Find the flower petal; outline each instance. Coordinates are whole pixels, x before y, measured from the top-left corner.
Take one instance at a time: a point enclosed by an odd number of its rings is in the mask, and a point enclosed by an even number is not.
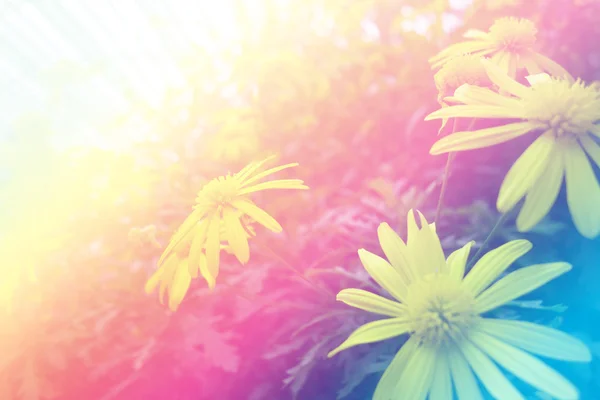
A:
[[[583,342],[572,336],[556,329],[526,321],[516,320],[510,320],[490,319],[484,318],[481,321],[478,329],[505,342],[529,352],[548,358],[566,361],[583,362],[589,362],[592,358],[591,352]]]
[[[536,139],[523,153],[512,166],[504,179],[500,189],[497,201],[497,209],[504,214],[514,207],[515,204],[521,200],[539,178],[543,172],[550,160],[551,155],[556,143],[554,139],[552,131],[547,131]]]
[[[365,269],[369,274],[378,284],[399,301],[403,302],[406,296],[407,288],[400,274],[384,259],[364,249],[359,249],[358,252],[359,257]]]
[[[546,73],[539,73],[535,74],[532,74],[525,77],[525,78],[531,86],[538,85],[536,84],[542,83],[549,82],[552,80],[550,76]]]
[[[309,189],[309,187],[305,185],[303,181],[299,179],[284,179],[280,180],[275,180],[264,182],[251,186],[246,187],[238,191],[238,195],[244,195],[256,192],[265,190],[280,189]]]
[[[241,182],[241,187],[244,187],[263,178],[267,176],[275,173],[289,168],[298,166],[300,164],[296,163],[290,163],[284,165],[272,168],[262,172],[250,178],[246,179]]]
[[[475,309],[477,313],[483,313],[493,309],[519,297],[534,290],[571,269],[571,265],[564,262],[554,262],[556,263],[539,264],[519,269],[509,274],[498,281],[476,298],[475,303]]]
[[[447,400],[453,398],[452,384],[450,368],[447,353],[443,351],[438,353],[434,367],[433,380],[431,384],[431,390],[429,394],[429,400]]]
[[[432,64],[432,69],[436,69],[440,67],[450,59],[458,55],[465,54],[473,54],[483,52],[490,53],[485,49],[489,49],[492,45],[487,41],[474,40],[472,41],[457,43],[449,46],[434,56],[429,59],[429,63]]]
[[[414,280],[414,274],[408,257],[406,245],[397,233],[386,223],[381,223],[377,229],[378,237],[382,250],[392,266],[397,270],[405,284],[407,285]]]
[[[181,259],[175,252],[167,257],[164,263],[156,272],[156,278],[150,277],[155,279],[152,283],[148,280],[146,289],[153,289],[152,285],[156,286],[158,283],[159,287],[159,299],[162,305],[164,303],[164,297],[167,291],[173,280],[176,270],[178,266],[181,261]]]
[[[508,118],[512,119],[517,118],[523,118],[523,114],[521,108],[516,108],[496,105],[480,104],[470,104],[466,105],[455,105],[443,107],[431,113],[424,118],[425,121],[447,118]]]
[[[475,296],[479,294],[516,260],[526,253],[532,248],[532,244],[526,240],[521,239],[511,241],[501,246],[486,253],[472,268],[463,281],[462,285]]]
[[[392,317],[400,317],[406,315],[406,307],[400,303],[388,299],[364,290],[351,288],[349,289],[344,289],[337,294],[336,299],[349,305],[366,311]]]
[[[478,29],[468,29],[463,35],[464,38],[487,40],[489,36],[490,35],[486,32]]]
[[[565,175],[567,198],[567,202],[575,225],[580,233],[585,237],[590,239],[596,237],[600,232],[600,186],[590,163],[582,148],[576,143],[567,141],[564,145],[565,150],[563,154],[565,159]]]
[[[461,248],[456,250],[448,256],[447,262],[449,273],[452,278],[457,281],[461,281],[464,276],[466,265],[471,248],[475,243],[474,241],[470,241]]]
[[[428,223],[424,216],[417,210],[419,216],[421,229],[417,228],[413,210],[410,210],[407,217],[408,232],[407,243],[408,252],[410,261],[418,270],[414,271],[416,276],[423,276],[429,273],[438,273],[446,270],[446,261],[440,241],[435,231]]]
[[[501,95],[489,89],[469,84],[463,84],[455,90],[453,98],[463,103],[471,105],[487,105],[507,108],[510,109],[518,109],[520,106],[519,100]]]
[[[232,201],[231,205],[249,216],[257,222],[264,226],[268,229],[272,231],[277,233],[282,231],[283,229],[279,223],[271,216],[266,212],[260,208],[256,206],[253,202],[248,199],[239,199]]]
[[[402,398],[414,400],[425,400],[430,389],[434,375],[435,365],[437,358],[436,349],[428,346],[422,346],[414,352],[412,357],[408,361],[405,369],[403,373],[399,378],[397,385],[397,389],[401,390]]]
[[[199,209],[195,209],[184,221],[172,237],[164,251],[159,259],[158,264],[160,266],[177,246],[186,238],[188,234],[196,225],[199,221],[205,217],[206,211]]]
[[[146,294],[151,294],[156,288],[161,281],[162,276],[164,272],[164,268],[158,268],[150,277],[145,284],[144,290]]]
[[[377,385],[373,396],[373,400],[388,400],[397,397],[398,393],[396,389],[398,385],[399,379],[406,369],[407,364],[414,354],[419,348],[419,339],[415,336],[411,336],[402,346],[384,372]]]
[[[207,265],[206,263],[207,273],[207,282],[210,289],[214,288],[219,271],[220,253],[221,246],[220,245],[220,225],[221,221],[217,213],[215,214],[209,223],[207,234],[206,247],[206,257]]]
[[[223,210],[223,219],[225,226],[228,243],[234,254],[241,264],[245,264],[249,261],[249,247],[247,234],[241,223],[239,216],[233,209],[227,208]]]
[[[510,70],[510,61],[513,57],[510,52],[503,51],[499,51],[492,56],[489,60],[501,70],[505,74],[514,79],[515,75],[511,75]]]
[[[557,372],[538,359],[523,351],[482,332],[475,331],[470,334],[470,340],[499,364],[508,371],[529,384],[549,394],[555,398],[565,400],[575,400],[579,399],[579,394],[575,386]]]
[[[489,60],[485,59],[482,59],[482,63],[491,81],[495,84],[502,90],[507,92],[517,97],[522,98],[527,96],[531,89],[519,83],[507,75],[507,73],[500,67]]]
[[[209,288],[213,288],[215,285],[215,280],[211,274],[208,268],[207,258],[205,253],[203,251],[200,255],[199,262],[199,268],[198,266],[201,276],[207,281]]]
[[[246,179],[258,170],[261,166],[270,161],[276,158],[276,155],[272,155],[258,162],[254,162],[250,163],[245,167],[237,173],[234,176],[241,182],[245,181]]]
[[[357,345],[377,342],[401,335],[409,331],[410,325],[409,321],[405,318],[388,318],[367,323],[355,330],[343,343],[328,354],[328,357],[332,357],[336,354],[344,350]]]
[[[526,55],[522,55],[520,61],[521,64],[526,70],[529,75],[533,75],[543,73],[544,71],[534,60],[532,56]]]
[[[178,307],[183,300],[190,286],[191,281],[191,277],[188,268],[189,268],[187,260],[182,260],[176,271],[172,282],[169,288],[169,307],[172,311],[176,311]]]
[[[600,145],[589,136],[585,135],[579,138],[580,142],[582,146],[586,152],[598,167],[600,167]]]
[[[490,359],[487,355],[469,341],[466,340],[460,343],[460,349],[474,372],[494,399],[525,400],[521,393],[517,390],[498,368]]]
[[[595,123],[590,129],[590,133],[599,138],[600,138],[600,123]]]
[[[551,75],[555,77],[569,80],[571,82],[575,81],[574,77],[564,68],[559,64],[551,59],[539,53],[533,53],[532,57],[536,64],[540,66],[544,71],[546,71]]]
[[[540,176],[527,195],[517,218],[516,223],[517,229],[522,232],[529,231],[546,216],[552,207],[560,191],[562,184],[564,173],[564,164],[562,151],[556,146],[549,158],[553,162],[548,162],[544,171]]]
[[[453,347],[449,349],[448,359],[450,371],[451,373],[458,400],[483,400],[483,397],[479,388],[479,386],[471,368],[462,353],[457,348]]]
[[[487,147],[506,142],[528,133],[538,128],[538,125],[530,122],[518,122],[499,126],[471,131],[460,132],[449,135],[437,141],[432,147],[430,151],[431,156],[449,152],[470,150]]]
[[[200,260],[201,255],[206,243],[208,228],[211,220],[207,218],[203,218],[196,226],[193,232],[194,236],[191,243],[188,261],[189,263],[189,271],[192,277],[196,278],[198,275]]]

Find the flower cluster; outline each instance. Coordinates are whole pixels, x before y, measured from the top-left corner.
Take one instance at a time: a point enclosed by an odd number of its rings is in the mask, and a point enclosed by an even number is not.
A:
[[[570,270],[571,264],[559,262],[532,265],[507,273],[513,263],[533,247],[526,239],[513,240],[486,253],[470,269],[468,261],[473,241],[446,257],[435,227],[419,212],[408,212],[406,242],[385,222],[376,229],[384,258],[364,249],[357,250],[360,261],[370,276],[391,298],[354,288],[340,290],[336,299],[358,309],[388,317],[362,325],[330,353],[329,357],[358,345],[407,335],[406,340],[381,377],[373,396],[373,400],[408,399],[484,399],[483,387],[494,398],[525,399],[500,368],[556,399],[579,399],[579,393],[573,384],[537,357],[576,362],[590,362],[591,352],[580,340],[552,328],[524,321],[492,318],[489,312],[536,289]],[[600,86],[576,80],[560,65],[535,50],[536,28],[530,20],[503,17],[486,32],[471,30],[465,35],[468,41],[450,46],[431,59],[432,68],[439,69],[434,78],[439,94],[440,109],[427,116],[426,120],[443,119],[442,127],[451,118],[510,120],[504,124],[480,129],[455,132],[438,140],[429,151],[432,155],[483,148],[526,135],[535,135],[534,140],[509,170],[499,190],[496,208],[505,214],[523,201],[516,222],[519,231],[529,231],[550,211],[565,179],[567,200],[574,224],[583,236],[593,238],[600,234],[600,187],[591,163],[600,164]],[[232,253],[243,265],[250,260],[249,240],[255,236],[255,222],[274,232],[282,231],[281,225],[249,198],[252,193],[269,189],[308,189],[300,179],[287,179],[258,183],[262,178],[298,164],[289,164],[258,172],[268,159],[247,166],[238,173],[213,179],[199,191],[193,211],[172,238],[159,260],[159,268],[147,282],[146,289],[151,293],[158,285],[161,298],[168,292],[170,309],[176,309],[188,290],[191,280],[201,275],[211,289],[215,286],[218,275],[221,249]],[[144,230],[148,237],[154,242],[154,230]]]
[[[486,253],[468,272],[467,264],[472,242],[445,257],[435,228],[420,212],[418,225],[412,210],[408,216],[408,236],[406,244],[385,222],[378,229],[379,242],[387,260],[363,249],[358,251],[361,262],[369,274],[393,299],[386,298],[360,289],[343,289],[336,298],[351,306],[388,317],[360,326],[341,344],[329,353],[330,357],[353,346],[408,335],[407,339],[382,376],[374,393],[373,400],[408,399],[459,399],[484,399],[478,381],[493,398],[525,399],[523,395],[501,371],[501,367],[523,381],[557,399],[579,399],[579,392],[570,382],[535,356],[567,361],[591,362],[591,353],[581,341],[557,330],[528,322],[488,318],[486,313],[537,288],[571,269],[569,264],[561,262],[534,265],[516,270],[497,280],[511,264],[532,248],[527,240],[514,240]],[[502,18],[486,32],[471,30],[465,35],[470,41],[450,46],[431,59],[433,68],[441,68],[435,76],[441,109],[427,116],[425,120],[442,119],[442,128],[450,118],[510,120],[505,124],[482,129],[455,132],[438,140],[431,149],[431,155],[489,147],[530,133],[538,136],[510,169],[500,188],[496,207],[504,214],[525,198],[516,222],[519,231],[528,231],[544,218],[556,201],[564,176],[569,207],[575,226],[584,237],[593,238],[600,234],[600,187],[590,161],[600,166],[600,86],[576,80],[561,66],[534,50],[536,30],[532,22],[524,19]],[[519,81],[520,70],[526,70],[528,86]]]
[[[260,182],[260,180],[272,174],[299,165],[292,163],[259,172],[263,165],[275,157],[270,157],[262,161],[251,163],[236,174],[219,177],[210,181],[199,191],[193,211],[186,219],[172,238],[158,261],[159,267],[146,284],[146,290],[149,294],[160,284],[159,289],[161,301],[168,290],[170,309],[176,309],[186,294],[192,279],[202,275],[210,288],[214,288],[219,271],[220,253],[223,249],[231,253],[244,265],[250,258],[249,239],[255,235],[252,225],[255,222],[274,232],[282,232],[282,227],[275,219],[251,200],[249,195],[259,191],[275,189],[308,189],[301,179],[289,179]]]

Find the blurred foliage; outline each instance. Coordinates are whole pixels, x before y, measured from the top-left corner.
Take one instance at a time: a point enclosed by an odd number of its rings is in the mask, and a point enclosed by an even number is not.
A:
[[[365,320],[335,302],[335,292],[344,287],[366,287],[376,291],[355,255],[358,247],[377,252],[376,226],[384,220],[404,236],[404,214],[414,206],[430,216],[435,209],[445,159],[427,154],[437,134],[438,124],[421,122],[424,115],[437,107],[437,92],[427,59],[458,38],[468,27],[485,29],[498,17],[514,15],[533,19],[538,27],[539,48],[574,74],[589,80],[600,79],[599,2],[556,0],[479,0],[463,9],[451,9],[449,1],[340,1],[308,0],[291,7],[265,0],[265,23],[252,24],[251,7],[240,1],[237,23],[244,41],[215,55],[197,47],[175,60],[189,83],[184,89],[170,91],[159,109],[130,92],[131,110],[102,127],[113,137],[132,131],[145,132],[142,138],[120,150],[89,149],[50,150],[53,128],[43,116],[26,116],[16,122],[15,135],[2,149],[2,165],[11,169],[2,189],[3,212],[1,293],[3,297],[0,332],[0,398],[20,400],[61,399],[364,399],[372,393],[372,377],[382,372],[401,343],[393,341],[357,349],[327,361],[325,354]],[[234,170],[269,153],[278,153],[283,161],[301,163],[294,173],[312,188],[308,193],[257,194],[257,204],[268,204],[268,210],[285,228],[281,235],[264,232],[255,239],[251,262],[242,268],[227,254],[222,262],[223,283],[212,292],[196,281],[178,311],[173,314],[142,290],[171,234],[189,213],[196,193],[207,180]],[[494,210],[495,188],[519,150],[519,143],[504,147],[506,151],[483,151],[456,157],[443,216],[438,229],[448,252],[473,239],[480,245],[498,218]],[[568,246],[583,246],[589,257],[574,261],[572,299],[579,288],[592,292],[590,281],[597,281],[597,245],[569,243],[573,228],[556,212],[526,237],[534,242],[536,262],[563,257]],[[562,303],[578,303],[549,285],[538,293],[545,300],[527,299],[499,311],[551,323],[563,312]],[[60,75],[62,84],[89,78],[103,69],[64,64],[47,73]],[[517,237],[508,222],[489,246]],[[573,380],[590,393],[600,390],[584,373]],[[167,29],[171,22],[156,15],[156,29]],[[586,339],[598,349],[600,338],[594,333]],[[600,316],[598,300],[592,306],[596,321]],[[600,373],[597,361],[587,375]],[[449,21],[456,22],[456,29],[447,33]]]

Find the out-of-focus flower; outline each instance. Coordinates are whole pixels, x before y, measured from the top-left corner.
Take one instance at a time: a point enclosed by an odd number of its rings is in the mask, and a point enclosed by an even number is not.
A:
[[[579,399],[578,390],[566,379],[530,353],[545,357],[567,361],[588,362],[592,359],[589,349],[579,340],[555,329],[524,321],[485,318],[481,315],[521,296],[570,270],[571,266],[563,262],[534,265],[513,272],[493,283],[513,262],[531,249],[531,243],[525,240],[514,240],[485,254],[465,277],[466,264],[473,241],[455,251],[446,259],[434,227],[419,212],[420,224],[418,228],[412,209],[408,216],[408,240],[406,244],[385,222],[379,226],[378,233],[380,244],[388,260],[360,248],[359,255],[363,265],[374,280],[392,296],[394,301],[360,289],[344,289],[337,295],[337,299],[351,306],[389,317],[365,324],[357,329],[338,347],[329,353],[330,357],[353,346],[380,341],[405,334],[410,336],[387,368],[375,390],[373,400],[387,400],[391,398],[424,399],[453,399],[453,388],[460,400],[483,399],[477,382],[477,378],[494,398],[525,399],[503,374],[497,364],[524,381],[556,398],[567,399]]]
[[[189,234],[178,246],[178,251],[169,255],[160,266],[148,280],[145,286],[146,293],[152,293],[158,286],[159,290],[159,297],[161,304],[164,304],[165,295],[168,294],[168,306],[172,311],[176,311],[187,293],[191,284],[191,280],[197,278],[199,271],[207,271],[207,266],[206,249],[205,245],[199,250],[198,261],[199,265],[196,267],[189,265],[188,257],[194,237]],[[220,231],[220,250],[224,250],[229,254],[235,254],[228,243],[226,226],[224,221],[222,221]],[[246,231],[247,239],[253,238],[256,234],[251,221],[247,216],[239,213],[239,217]]]
[[[255,115],[240,112],[233,115],[229,114],[225,117],[225,121],[220,121],[221,127],[210,137],[206,152],[208,157],[212,159],[224,162],[238,162],[246,157],[249,157],[256,154],[260,144],[258,135],[260,130],[260,123]]]
[[[587,85],[580,81],[551,78],[545,74],[529,76],[530,87],[517,83],[495,65],[484,60],[484,64],[491,80],[508,95],[502,95],[477,86],[464,85],[455,92],[454,98],[465,104],[443,108],[427,116],[425,120],[464,117],[520,120],[495,127],[467,132],[459,132],[441,139],[432,146],[431,155],[482,148],[505,142],[532,132],[542,132],[539,136],[511,167],[501,186],[497,202],[498,211],[505,213],[512,208],[525,196],[525,201],[517,219],[517,226],[520,231],[529,231],[548,213],[557,198],[564,176],[566,183],[568,205],[574,222],[581,235],[590,239],[600,234],[600,187],[587,155],[600,166],[600,146],[597,141],[600,137],[600,84]]]
[[[438,101],[442,107],[448,106],[448,99],[458,88],[464,84],[476,85],[482,87],[491,87],[492,84],[481,61],[483,57],[476,55],[460,55],[449,59],[434,76],[434,80],[438,91]],[[442,125],[438,133],[444,128],[448,120],[446,117],[442,122]]]
[[[496,20],[487,32],[476,30],[468,30],[464,36],[468,41],[451,45],[430,59],[433,68],[438,68],[457,55],[470,54],[489,57],[491,61],[497,65],[512,78],[516,77],[517,71],[524,68],[531,74],[546,72],[554,76],[562,78],[570,78],[571,76],[564,68],[554,61],[534,50],[536,39],[537,30],[532,22],[524,18],[507,17]]]
[[[482,57],[477,55],[471,55],[467,54],[453,57],[446,63],[442,67],[434,76],[434,80],[438,91],[438,100],[442,105],[447,104],[444,98],[452,96],[456,89],[465,84],[469,84],[484,87],[490,87],[492,84],[482,63],[481,64]]]
[[[275,157],[270,157],[262,161],[251,163],[236,174],[218,177],[207,183],[198,193],[194,210],[183,223],[172,238],[159,260],[159,269],[151,280],[166,280],[167,286],[171,280],[181,279],[181,286],[189,286],[189,276],[193,277],[200,273],[212,289],[215,285],[219,270],[220,251],[223,247],[222,241],[226,242],[232,254],[244,265],[249,259],[249,248],[248,239],[252,234],[247,221],[247,217],[274,232],[282,232],[282,227],[276,220],[252,201],[248,195],[258,191],[274,189],[309,189],[301,179],[288,179],[258,182],[271,174],[299,165],[296,162],[258,172],[263,165]],[[157,284],[147,284],[147,291],[152,291]],[[188,271],[180,277],[174,273],[181,270]]]

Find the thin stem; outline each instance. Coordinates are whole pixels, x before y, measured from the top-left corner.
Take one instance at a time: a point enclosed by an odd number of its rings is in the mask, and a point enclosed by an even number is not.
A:
[[[453,160],[455,156],[455,152],[450,152],[448,155],[447,160],[444,171],[443,178],[438,201],[435,214],[434,221],[437,225],[441,212],[447,186],[448,180],[450,173],[450,168]]]
[[[286,268],[290,270],[309,286],[316,291],[330,299],[335,296],[334,294],[323,288],[317,285],[309,279],[303,274],[288,262],[282,257],[272,250],[270,247],[260,243],[259,246],[264,249],[268,251],[271,255],[281,262]]]
[[[486,238],[481,246],[476,253],[471,259],[468,264],[468,268],[471,268],[479,258],[485,250],[489,244],[489,243],[495,234],[512,214],[512,212],[508,211],[500,216],[500,217],[496,222],[494,226]]]
[[[435,214],[434,221],[436,225],[440,217],[448,181],[449,180],[451,165],[456,155],[456,152],[449,152],[443,175],[443,178],[438,201]],[[452,134],[456,132],[458,125],[458,119],[454,117],[452,130],[450,134]],[[477,118],[473,118],[466,129],[466,131],[471,130],[475,123],[476,119]]]

